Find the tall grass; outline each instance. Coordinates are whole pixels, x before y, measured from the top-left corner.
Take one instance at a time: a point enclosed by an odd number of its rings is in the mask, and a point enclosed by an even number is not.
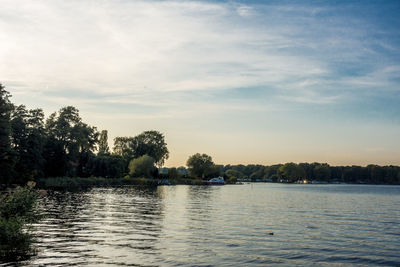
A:
[[[84,178],[78,177],[53,177],[49,178],[42,178],[37,181],[37,186],[44,189],[63,190],[79,190],[86,189],[94,187],[111,187],[127,185],[134,185],[153,186],[157,185],[157,180],[146,178],[115,178],[93,177]]]

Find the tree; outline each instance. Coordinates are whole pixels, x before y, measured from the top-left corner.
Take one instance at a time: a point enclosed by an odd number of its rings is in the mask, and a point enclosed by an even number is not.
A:
[[[304,179],[304,178],[306,174],[303,168],[297,164],[290,162],[292,163],[287,163],[283,165],[279,168],[279,173],[281,177],[285,179],[289,182],[293,182],[300,179]]]
[[[210,168],[206,169],[206,171],[204,173],[204,177],[207,178],[219,177],[222,173],[222,166],[213,164]]]
[[[226,171],[225,174],[228,178],[239,179],[241,179],[243,177],[243,173],[242,173],[239,171],[232,169],[230,169]]]
[[[83,123],[79,115],[79,111],[74,107],[68,106],[61,109],[58,113],[52,113],[46,122],[46,130],[48,138],[48,141],[46,145],[46,159],[48,163],[57,164],[59,166],[47,166],[47,168],[58,170],[64,170],[64,173],[58,173],[62,175],[76,176],[78,174],[83,172],[84,165],[88,162],[89,154],[93,154],[98,140],[98,133],[96,128]]]
[[[173,179],[181,178],[180,177],[180,175],[177,169],[178,168],[173,167],[171,168],[169,168],[168,171],[168,178]]]
[[[106,130],[102,130],[100,134],[99,141],[99,145],[98,154],[100,155],[109,154],[108,137],[108,131]]]
[[[95,157],[91,157],[88,163],[87,167],[87,171],[89,175],[97,177],[113,178],[117,178],[125,176],[128,172],[128,165],[122,157],[117,155],[104,154],[100,154]]]
[[[313,169],[314,175],[316,180],[325,181],[329,181],[331,177],[331,172],[330,168],[328,164],[324,163],[325,164],[320,164],[314,167],[314,171]]]
[[[253,181],[255,181],[263,179],[265,176],[265,168],[263,166],[259,165],[257,165],[258,167],[259,168],[255,170],[255,171],[251,173],[250,178]]]
[[[43,148],[45,139],[44,130],[44,112],[40,109],[27,110],[24,105],[21,105],[14,107],[11,118],[12,140],[12,146],[16,155],[16,164],[15,168],[16,172],[16,182],[21,183],[25,183],[26,181],[34,179],[43,175],[44,160],[43,155]]]
[[[114,153],[123,157],[129,162],[133,159],[138,158],[144,155],[150,156],[154,159],[156,164],[160,167],[164,164],[165,160],[167,160],[169,156],[169,152],[166,143],[164,139],[164,135],[157,131],[146,131],[134,137],[119,137],[115,138],[114,143]]]
[[[12,152],[10,136],[11,136],[10,118],[13,107],[9,99],[11,94],[5,90],[4,86],[0,83],[0,184],[9,184],[12,178],[15,159]]]
[[[147,155],[144,155],[140,157],[132,160],[131,160],[129,164],[129,173],[131,177],[141,177],[141,176],[149,178],[153,176],[153,175],[156,170],[154,163],[155,165],[155,160],[151,157]]]
[[[169,152],[167,148],[167,144],[165,142],[163,134],[157,131],[146,131],[133,138],[131,145],[131,149],[133,150],[134,159],[135,158],[145,155],[151,156],[155,161],[155,162],[160,168],[164,164],[165,160],[169,158]]]
[[[134,153],[131,148],[130,145],[132,143],[133,137],[116,137],[114,140],[114,145],[113,150],[114,154],[120,156],[126,160],[128,162],[134,158]]]
[[[186,164],[188,167],[191,175],[195,177],[202,178],[206,178],[207,175],[214,165],[211,156],[204,154],[197,153],[189,157]]]
[[[275,183],[277,180],[279,169],[282,165],[283,164],[278,164],[274,165],[268,166],[265,168],[265,178],[268,179],[272,179]]]

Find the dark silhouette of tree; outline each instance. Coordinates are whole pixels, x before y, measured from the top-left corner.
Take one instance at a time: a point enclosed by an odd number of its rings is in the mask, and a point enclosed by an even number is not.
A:
[[[58,113],[52,113],[46,122],[46,132],[48,137],[48,141],[46,145],[46,149],[47,155],[45,155],[48,164],[51,163],[52,165],[46,167],[51,169],[50,173],[58,169],[57,173],[61,175],[75,176],[83,172],[84,165],[88,162],[89,155],[94,153],[98,140],[98,133],[96,127],[93,127],[83,122],[79,115],[79,111],[75,107],[69,106],[61,109]]]
[[[99,144],[98,155],[101,155],[110,154],[110,152],[108,144],[108,131],[106,130],[102,130],[100,134],[99,140]]]
[[[134,137],[119,137],[115,138],[114,143],[114,153],[121,156],[129,162],[133,159],[138,158],[142,156],[147,155],[151,157],[155,160],[155,164],[161,167],[168,158],[169,157],[169,153],[165,139],[163,134],[157,131],[151,130],[153,131],[146,131]]]
[[[11,113],[13,106],[9,100],[10,96],[9,92],[7,92],[2,84],[0,84],[0,184],[9,184],[13,178],[13,174],[15,159],[11,146],[11,142],[10,138],[11,132],[10,121]]]
[[[12,135],[12,146],[16,155],[16,163],[15,167],[16,179],[15,181],[19,183],[24,183],[30,180],[43,176],[43,169],[44,165],[43,150],[45,140],[44,125],[44,114],[41,109],[27,110],[25,106],[21,105],[13,108],[11,123]]]

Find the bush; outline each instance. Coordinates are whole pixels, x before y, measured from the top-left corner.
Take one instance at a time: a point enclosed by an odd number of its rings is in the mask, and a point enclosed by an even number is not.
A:
[[[30,246],[33,240],[31,224],[37,222],[41,217],[36,207],[38,197],[38,193],[27,187],[22,188],[18,188],[11,192],[3,193],[0,197],[0,260],[11,259],[13,260],[28,257],[33,251]]]
[[[155,165],[154,167],[155,161],[151,156],[145,155],[138,158],[131,160],[129,164],[129,173],[131,177],[142,177],[151,178],[156,170]]]

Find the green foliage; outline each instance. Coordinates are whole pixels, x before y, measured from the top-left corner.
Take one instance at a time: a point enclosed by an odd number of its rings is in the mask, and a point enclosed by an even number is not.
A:
[[[129,166],[129,173],[131,177],[144,177],[149,178],[153,176],[156,170],[155,165],[155,160],[151,157],[147,155],[143,155],[143,156],[134,159],[130,161]]]
[[[215,174],[219,175],[220,170],[216,167],[215,166],[210,155],[197,153],[189,157],[186,164],[188,166],[191,176],[197,178],[205,178]]]
[[[147,155],[154,159],[154,163],[161,167],[168,158],[169,153],[164,135],[157,131],[146,131],[134,137],[116,137],[114,144],[114,153],[110,155],[107,141],[108,132],[104,129],[99,136],[96,128],[84,123],[80,117],[78,109],[71,106],[65,107],[50,115],[44,125],[44,115],[41,109],[28,110],[25,106],[14,106],[10,101],[10,95],[0,83],[0,187],[5,187],[10,184],[15,183],[23,184],[29,180],[36,180],[41,177],[74,176],[86,177],[97,176],[108,178],[116,178],[125,176],[129,173],[128,164],[131,160]],[[257,180],[270,179],[277,182],[282,178],[294,183],[298,179],[318,180],[331,182],[390,184],[400,184],[400,166],[386,166],[370,165],[366,167],[358,166],[331,166],[314,162],[297,164],[291,163],[266,166],[252,164],[248,165],[234,165],[218,166],[213,163],[210,156],[203,154],[195,154],[188,159],[187,165],[190,170],[190,179],[185,180],[189,174],[184,167],[170,169],[169,175],[173,179],[193,183],[197,183],[194,178],[203,179],[223,174],[228,179],[246,179]],[[143,171],[136,167],[131,171],[131,175],[138,176],[143,175],[148,177],[158,175],[153,167],[149,167],[150,171]],[[78,187],[82,184],[108,184],[88,179],[90,180],[73,180],[70,184]],[[98,146],[99,152],[96,156],[94,152]],[[112,184],[119,179],[112,179]],[[61,178],[60,183],[66,182]]]
[[[91,157],[89,161],[86,166],[87,173],[91,176],[99,177],[112,178],[116,178],[125,176],[128,172],[128,165],[126,161],[122,157],[117,155],[104,154],[100,154],[95,157]]]
[[[44,128],[44,112],[40,109],[28,110],[22,105],[14,107],[11,118],[12,140],[12,146],[16,156],[15,174],[17,183],[23,184],[30,180],[34,179],[43,175],[44,158],[43,157],[43,148],[45,139]]]
[[[128,185],[153,186],[157,185],[157,180],[150,178],[141,177],[135,178],[126,177],[113,179],[101,177],[89,177],[85,178],[75,177],[51,177],[49,178],[44,178],[38,179],[37,184],[40,188],[50,189],[54,190],[65,191],[76,191],[89,189],[93,187],[112,187]]]
[[[146,131],[134,137],[118,137],[114,139],[114,153],[121,156],[129,162],[133,159],[138,158],[142,156],[147,155],[153,158],[158,166],[162,166],[169,156],[169,152],[167,146],[164,139],[164,135],[157,131]]]
[[[126,160],[128,162],[134,158],[134,153],[130,147],[130,143],[132,142],[133,138],[134,137],[117,137],[115,138],[114,139],[114,145],[113,150],[114,154],[119,156]]]
[[[226,171],[225,174],[228,178],[237,179],[241,179],[243,177],[243,173],[242,173],[239,171],[232,169],[230,169]]]
[[[169,152],[167,148],[167,144],[166,144],[164,139],[164,135],[157,131],[145,131],[134,138],[131,144],[131,148],[134,152],[134,159],[142,156],[147,155],[153,158],[158,166],[162,166],[166,160],[169,156]]]
[[[63,190],[74,191],[96,187],[119,186],[132,184],[131,180],[124,178],[118,178],[112,179],[101,177],[89,177],[85,178],[77,177],[49,177],[47,178],[41,178],[37,180],[37,186],[41,188],[57,190]]]
[[[98,133],[96,128],[83,123],[79,115],[79,111],[74,107],[68,106],[61,109],[58,113],[54,113],[47,119],[45,128],[48,138],[46,146],[46,153],[45,155],[47,163],[47,176],[55,175],[64,175],[75,176],[79,174],[79,169],[82,169],[85,162],[81,161],[87,159],[85,155],[92,153],[96,149],[96,145],[98,141]]]
[[[294,182],[301,179],[305,179],[306,174],[304,170],[300,165],[293,163],[287,163],[285,164],[279,168],[279,173],[282,178],[287,180],[289,182]]]
[[[331,173],[330,166],[327,164],[320,164],[316,166],[315,166],[313,171],[314,173],[315,179],[321,181],[329,181],[331,177]]]
[[[271,170],[271,174],[268,175],[269,171],[272,166],[271,167],[251,164],[246,166],[241,164],[239,165],[228,165],[223,167],[225,174],[228,178],[230,177],[234,177],[238,179],[250,179],[254,181],[256,180],[260,180],[268,178],[268,177],[277,172],[272,172],[272,168]]]
[[[5,259],[16,259],[23,258],[29,255],[32,251],[30,246],[33,239],[29,225],[38,221],[42,216],[38,213],[36,205],[37,203],[38,193],[26,187],[24,188],[17,188],[12,192],[3,194],[0,198],[0,260]]]
[[[206,169],[204,173],[204,177],[207,178],[219,177],[222,173],[222,166],[217,165],[213,164],[213,165]]]
[[[168,178],[171,179],[176,179],[181,178],[181,176],[178,171],[177,168],[169,168],[168,171]]]
[[[11,113],[13,106],[9,100],[10,94],[5,90],[4,86],[0,82],[0,184],[9,184],[13,176],[14,165],[15,163],[15,158],[11,148],[11,144],[10,135],[11,131],[10,124],[10,119]]]
[[[108,143],[108,131],[106,130],[102,130],[100,134],[99,141],[98,155],[108,155],[110,153]]]
[[[51,136],[46,139],[45,145],[43,151],[43,156],[45,160],[44,172],[46,177],[62,176],[67,174],[72,172],[67,170],[70,165],[68,159],[67,153],[65,150],[64,145],[62,141],[58,140]]]

